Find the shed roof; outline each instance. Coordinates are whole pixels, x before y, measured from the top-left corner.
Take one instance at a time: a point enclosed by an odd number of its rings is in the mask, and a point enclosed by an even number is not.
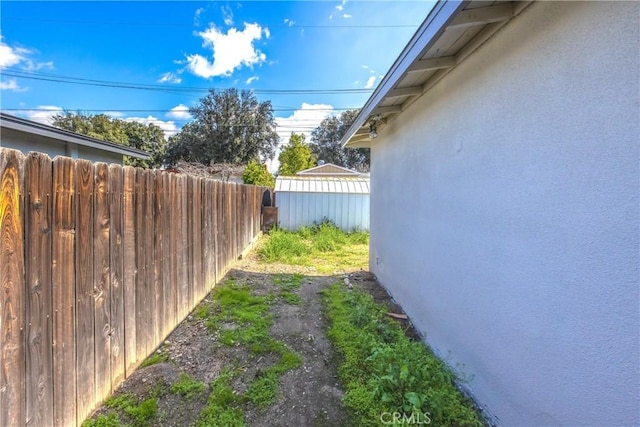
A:
[[[511,19],[529,5],[532,1],[481,1],[439,0],[433,8],[360,111],[353,124],[342,138],[341,145],[351,147],[370,147],[372,141],[369,137],[370,123],[374,122],[378,133],[392,120],[472,53]]]
[[[147,160],[152,156],[147,152],[126,146],[104,141],[54,127],[0,112],[0,127],[14,130],[19,132],[28,133],[63,142],[67,142],[97,149]]]
[[[370,183],[368,178],[325,177],[311,176],[286,176],[286,177],[277,177],[275,187],[275,192],[328,193],[370,194]]]
[[[324,163],[326,164],[319,165],[315,167],[300,171],[295,175],[304,175],[309,176],[313,175],[318,176],[357,176],[361,174],[356,171],[331,163]]]

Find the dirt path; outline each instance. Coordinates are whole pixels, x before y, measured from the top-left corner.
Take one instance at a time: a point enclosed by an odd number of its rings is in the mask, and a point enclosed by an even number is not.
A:
[[[247,285],[253,294],[258,296],[277,295],[281,290],[279,284],[286,278],[295,275],[302,278],[293,304],[278,296],[268,305],[274,321],[269,334],[300,356],[302,360],[300,366],[283,374],[275,401],[263,408],[248,402],[242,404],[245,425],[258,427],[285,426],[343,426],[349,424],[347,414],[341,402],[343,391],[338,381],[333,349],[325,335],[326,322],[323,316],[320,291],[333,283],[342,282],[348,276],[350,282],[370,290],[376,299],[389,301],[387,295],[377,284],[370,273],[362,271],[336,271],[328,275],[315,275],[313,268],[261,263],[253,252],[245,259],[238,261],[219,286],[223,286],[230,279],[239,286]],[[252,354],[245,346],[222,346],[218,341],[219,337],[208,329],[204,320],[195,315],[197,308],[167,339],[165,343],[156,353],[161,362],[140,369],[123,383],[115,395],[130,394],[139,402],[152,396],[157,400],[157,411],[152,417],[142,422],[132,419],[122,407],[117,412],[121,423],[137,425],[186,426],[195,424],[208,402],[211,384],[226,368],[241,372],[233,381],[234,394],[241,395],[247,391],[247,384],[259,377],[264,370],[273,365],[275,356]],[[204,389],[187,397],[176,392],[172,388],[183,372],[204,385]],[[116,408],[100,408],[91,418],[113,414]],[[212,298],[211,294],[204,301],[205,305]],[[102,425],[122,425],[115,423]]]

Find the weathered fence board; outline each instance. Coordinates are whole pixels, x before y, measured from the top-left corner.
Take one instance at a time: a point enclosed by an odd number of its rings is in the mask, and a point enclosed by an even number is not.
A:
[[[123,292],[126,297],[124,301],[124,343],[125,365],[125,376],[129,377],[134,371],[137,364],[136,303],[136,273],[137,241],[136,228],[137,224],[136,215],[136,169],[126,166],[123,170],[123,252]]]
[[[96,392],[95,385],[95,321],[94,312],[95,308],[93,259],[94,245],[93,233],[94,229],[93,207],[94,175],[93,163],[86,160],[77,160],[76,165],[76,246],[75,250],[76,258],[75,262],[76,270],[76,370],[84,375],[76,375],[77,391],[77,422],[78,426],[88,416],[94,405]]]
[[[110,323],[111,294],[110,271],[110,234],[109,185],[108,166],[104,163],[97,163],[94,168],[95,173],[94,184],[94,244],[93,264],[94,274],[94,306],[95,310],[94,325],[95,349],[95,368],[94,381],[97,397],[111,393],[111,366],[110,362],[111,356]]]
[[[154,246],[155,261],[153,264],[153,286],[154,312],[153,316],[154,330],[154,344],[159,342],[164,336],[164,329],[163,306],[164,301],[163,284],[163,278],[164,264],[163,259],[164,251],[163,247],[164,243],[163,228],[163,212],[162,208],[163,194],[163,182],[161,174],[153,173],[153,185],[154,189],[153,208],[153,224]]]
[[[25,290],[23,232],[23,198],[21,192],[23,186],[24,156],[17,151],[0,152],[0,239],[2,246],[0,254],[0,425],[19,425],[24,423],[26,411],[25,404],[25,305],[26,295]]]
[[[26,301],[26,317],[29,321],[26,331],[27,342],[26,351],[26,425],[31,426],[47,426],[53,418],[52,303],[51,285],[52,263],[51,236],[52,200],[51,196],[52,182],[52,163],[48,156],[32,152],[27,157],[25,171],[26,191],[25,233],[28,239],[25,243],[25,268],[28,297]]]
[[[135,197],[135,216],[136,220],[135,227],[136,243],[135,250],[136,254],[135,258],[136,262],[135,273],[135,317],[136,347],[137,351],[136,358],[136,366],[144,359],[147,353],[146,332],[148,325],[145,310],[147,306],[145,288],[145,268],[146,252],[145,237],[147,222],[145,207],[146,192],[145,181],[145,171],[141,169],[136,169],[136,175],[135,180],[136,184]]]
[[[75,202],[74,196],[75,188],[75,164],[72,159],[59,157],[53,160],[53,179],[52,282],[53,328],[53,395],[54,425],[59,426],[74,426],[76,422],[76,404],[77,390],[75,378],[76,370],[75,360],[76,346],[75,324],[76,318],[75,291]]]
[[[0,391],[0,425],[59,426],[76,426],[152,352],[222,277],[236,257],[257,234],[260,211],[255,198],[263,189],[184,176],[59,157],[53,160],[44,154],[31,153],[27,157],[14,150],[0,149]]]
[[[111,345],[110,349],[111,379],[111,389],[115,388],[122,380],[125,374],[124,341],[124,262],[123,229],[124,231],[123,202],[124,197],[123,188],[123,169],[116,165],[109,165],[110,197],[110,216],[109,220],[110,228],[109,238],[111,299],[110,316],[110,335]]]

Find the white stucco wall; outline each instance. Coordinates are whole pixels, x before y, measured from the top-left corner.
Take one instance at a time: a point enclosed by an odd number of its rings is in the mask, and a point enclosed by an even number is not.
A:
[[[639,182],[640,106],[640,2],[543,2],[532,5],[381,131],[372,148],[371,201],[371,269],[406,310],[436,352],[473,379],[467,384],[471,392],[504,425],[627,426],[640,424]]]

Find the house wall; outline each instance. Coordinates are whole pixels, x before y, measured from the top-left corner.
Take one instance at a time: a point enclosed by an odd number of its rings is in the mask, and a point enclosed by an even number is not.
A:
[[[639,186],[640,2],[540,2],[529,7],[386,127],[372,145],[371,269],[402,305],[437,353],[471,379],[465,387],[504,425],[636,425],[640,424],[639,283]]]
[[[26,154],[32,151],[44,153],[48,155],[52,158],[56,156],[64,156],[89,160],[93,162],[99,162],[123,164],[123,156],[119,154],[66,142],[62,140],[54,139],[18,131],[11,129],[3,128],[0,135],[0,147],[16,149]]]
[[[290,230],[296,230],[302,226],[310,226],[326,217],[334,221],[338,227],[345,231],[349,232],[355,229],[362,230],[369,230],[369,216],[370,198],[369,194],[325,193],[277,192],[275,198],[278,209],[278,222],[280,227]]]

